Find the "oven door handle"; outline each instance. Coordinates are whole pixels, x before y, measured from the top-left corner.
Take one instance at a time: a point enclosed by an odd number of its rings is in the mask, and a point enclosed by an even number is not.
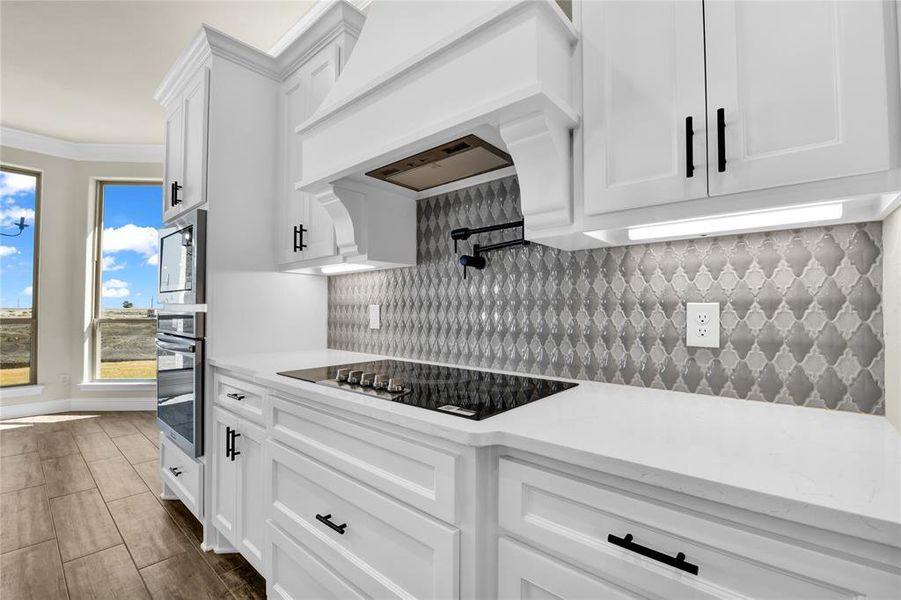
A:
[[[161,349],[178,353],[187,354],[195,354],[195,345],[182,345],[169,343],[158,340],[156,340],[156,346]]]

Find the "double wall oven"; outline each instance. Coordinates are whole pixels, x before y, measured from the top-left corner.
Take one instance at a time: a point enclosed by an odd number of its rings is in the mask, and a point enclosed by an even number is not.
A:
[[[157,418],[160,428],[174,443],[191,456],[198,457],[203,454],[203,422],[205,313],[196,310],[196,305],[205,303],[205,240],[206,212],[197,210],[175,220],[160,230],[159,249],[159,298],[166,308],[158,313],[158,324],[156,337],[157,357]]]

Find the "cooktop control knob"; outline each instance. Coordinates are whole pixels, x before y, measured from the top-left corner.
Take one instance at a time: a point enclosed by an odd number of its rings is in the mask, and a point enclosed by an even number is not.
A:
[[[337,372],[335,379],[338,382],[345,382],[348,380],[348,376],[351,370],[347,368],[339,368]]]
[[[361,378],[363,374],[363,370],[351,370],[348,375],[347,383],[356,385],[360,383]]]
[[[382,374],[376,374],[373,383],[373,387],[376,389],[387,389],[389,380],[389,376]]]
[[[402,379],[398,378],[390,378],[388,384],[387,390],[390,392],[401,392],[405,390],[405,383]]]
[[[361,377],[360,382],[360,386],[366,387],[373,386],[374,382],[374,378],[376,377],[376,373],[372,372],[364,372]]]

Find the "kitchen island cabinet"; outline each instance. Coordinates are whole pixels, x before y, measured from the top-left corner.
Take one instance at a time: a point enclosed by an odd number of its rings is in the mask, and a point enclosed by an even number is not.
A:
[[[378,357],[336,351],[212,359],[217,374],[264,389],[265,433],[263,441],[266,538],[264,570],[272,597],[345,597],[530,598],[539,592],[565,598],[699,597],[704,598],[896,598],[901,590],[901,516],[899,474],[901,439],[885,419],[590,382],[479,422],[277,376],[278,370],[368,360]],[[829,448],[837,431],[844,431],[846,464]]]

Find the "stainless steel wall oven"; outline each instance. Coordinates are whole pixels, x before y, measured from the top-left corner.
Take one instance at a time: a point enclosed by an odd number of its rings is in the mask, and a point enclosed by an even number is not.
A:
[[[204,335],[204,313],[159,312],[156,341],[157,351],[157,418],[160,429],[181,448],[191,456],[198,457],[203,454]]]

